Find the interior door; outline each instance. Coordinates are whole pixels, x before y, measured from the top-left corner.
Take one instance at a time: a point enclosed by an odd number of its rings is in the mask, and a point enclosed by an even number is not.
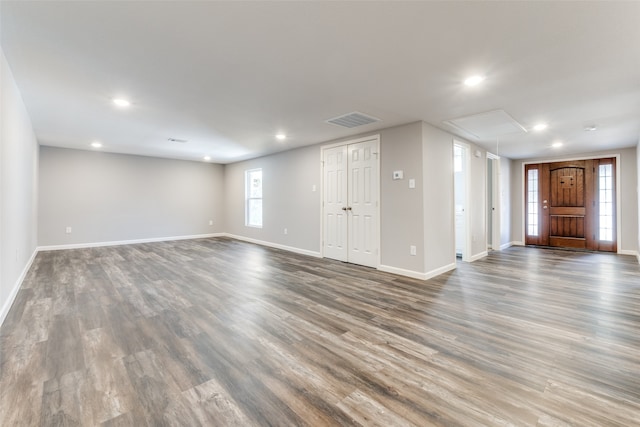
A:
[[[378,154],[379,140],[375,139],[323,149],[323,256],[342,261],[373,267],[377,267],[378,263],[379,228],[378,223],[378,199],[379,189]]]
[[[378,203],[377,140],[348,145],[348,168],[349,172],[348,185],[349,183],[347,214],[348,232],[349,262],[373,267],[377,266],[377,215]]]
[[[347,234],[348,230],[346,206],[348,206],[347,193],[347,145],[323,150],[323,218],[324,234],[323,238],[324,244],[323,252],[326,257],[342,261],[348,261]]]
[[[615,159],[591,159],[583,160],[525,165],[525,244],[536,245],[605,251],[616,251],[615,214]]]

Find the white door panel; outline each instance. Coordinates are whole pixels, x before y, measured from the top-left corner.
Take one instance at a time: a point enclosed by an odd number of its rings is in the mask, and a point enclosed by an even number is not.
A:
[[[343,261],[347,261],[347,257],[348,249],[346,244],[347,240],[347,211],[343,209],[348,205],[346,199],[347,191],[346,187],[347,183],[345,179],[347,172],[347,151],[346,147],[338,147],[324,151],[324,183],[323,188],[324,192],[323,196],[324,202],[324,256]]]

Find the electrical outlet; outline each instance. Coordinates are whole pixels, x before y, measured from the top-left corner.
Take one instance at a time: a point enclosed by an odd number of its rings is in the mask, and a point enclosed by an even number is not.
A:
[[[209,220],[209,225],[212,226],[213,224],[213,220]]]
[[[317,185],[312,185],[312,192],[316,192],[317,187],[315,186]]]
[[[417,252],[417,249],[415,245],[411,245],[410,248],[410,255],[412,256],[416,256]]]
[[[284,235],[287,235],[288,233],[288,229],[286,228],[284,228]]]
[[[72,227],[68,226],[67,226],[65,230],[66,235],[67,234],[71,234],[72,232]]]

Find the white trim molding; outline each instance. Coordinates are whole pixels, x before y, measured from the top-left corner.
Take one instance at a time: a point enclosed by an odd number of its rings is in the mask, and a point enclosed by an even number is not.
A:
[[[469,262],[473,262],[488,256],[488,251],[484,251],[470,257],[469,260]]]
[[[11,291],[5,303],[0,310],[0,326],[2,325],[12,306],[24,280],[27,274],[33,263],[38,252],[37,247],[32,254],[30,258],[26,264],[21,274],[18,278]]]
[[[507,249],[512,246],[516,245],[516,242],[510,241],[512,242],[505,243],[501,245],[500,246],[500,250],[504,250]]]
[[[41,246],[36,249],[39,251],[47,251],[58,250],[75,249],[101,247],[147,243],[160,242],[166,241],[187,240],[208,238],[225,236],[225,233],[213,233],[211,234],[190,235],[184,236],[177,236],[153,238],[140,239],[117,241],[98,242],[88,243],[71,244],[59,245]]]
[[[294,247],[251,238],[232,234],[226,233],[222,233],[221,236],[228,237],[234,239],[243,241],[259,245],[264,246],[270,247],[287,251],[300,254],[314,257],[321,258],[321,255],[319,251],[313,251]]]
[[[452,270],[456,268],[456,264],[453,263],[428,272],[419,272],[385,265],[381,265],[377,268],[380,271],[403,276],[412,278],[420,280],[427,280],[431,278],[435,277]]]

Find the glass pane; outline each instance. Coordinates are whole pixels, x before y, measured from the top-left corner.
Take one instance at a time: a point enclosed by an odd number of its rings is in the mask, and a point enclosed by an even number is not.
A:
[[[262,227],[262,169],[256,169],[254,170],[249,170],[245,172],[245,185],[246,191],[245,212],[245,225],[257,227]]]
[[[248,199],[248,214],[247,225],[259,227],[263,226],[262,225],[262,199]]]
[[[613,241],[613,186],[612,165],[599,165],[599,193],[599,240],[604,241]]]
[[[462,161],[463,151],[461,147],[455,146],[454,147],[454,172],[461,172],[462,170]]]
[[[538,169],[529,169],[527,179],[528,184],[527,199],[527,234],[531,236],[539,236],[539,219],[538,186]]]
[[[262,198],[262,171],[260,170],[249,171],[248,177],[249,179],[249,192],[248,196],[251,198]]]

